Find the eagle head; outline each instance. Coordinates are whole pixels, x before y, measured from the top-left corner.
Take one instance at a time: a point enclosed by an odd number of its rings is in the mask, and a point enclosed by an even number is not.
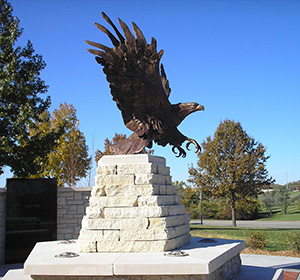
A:
[[[172,117],[173,121],[176,125],[177,126],[190,114],[199,111],[204,111],[204,106],[194,102],[189,102],[191,103],[180,103],[173,105],[172,106],[173,111],[172,113]]]

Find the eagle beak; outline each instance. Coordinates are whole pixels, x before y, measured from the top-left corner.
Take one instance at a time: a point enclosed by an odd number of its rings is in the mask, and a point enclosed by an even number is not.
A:
[[[196,108],[197,111],[204,111],[205,109],[203,105],[198,105]]]

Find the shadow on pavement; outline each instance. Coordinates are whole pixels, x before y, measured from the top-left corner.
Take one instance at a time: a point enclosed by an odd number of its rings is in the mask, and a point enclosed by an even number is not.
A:
[[[23,268],[23,263],[18,263],[20,264],[14,264],[0,265],[0,277],[3,277],[6,273],[8,270],[12,269],[16,269]]]
[[[295,263],[279,265],[271,267],[263,267],[247,265],[242,265],[242,270],[240,274],[236,279],[237,280],[244,280],[257,279],[272,280],[274,275],[275,274],[277,269],[279,269],[298,270],[300,273],[300,260],[299,258],[299,263],[295,264]]]

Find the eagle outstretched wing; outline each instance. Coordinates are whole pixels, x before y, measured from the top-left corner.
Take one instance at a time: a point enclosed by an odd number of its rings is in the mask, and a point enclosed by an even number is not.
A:
[[[160,60],[163,54],[163,50],[157,52],[156,40],[152,37],[151,44],[147,44],[146,40],[142,32],[134,22],[133,27],[136,38],[133,36],[128,27],[123,21],[119,19],[120,25],[124,33],[125,39],[109,18],[102,11],[102,16],[112,27],[117,35],[118,39],[105,27],[97,23],[95,24],[100,30],[108,35],[114,46],[113,48],[89,41],[87,43],[102,50],[87,49],[93,54],[97,55],[96,59],[98,63],[104,66],[103,70],[110,85],[112,97],[121,111],[125,126],[136,133],[139,137],[148,138],[147,135],[155,130],[160,133],[162,129],[162,122],[156,117],[162,112],[171,111],[172,106],[168,99],[170,92],[169,84],[162,63],[160,73]]]

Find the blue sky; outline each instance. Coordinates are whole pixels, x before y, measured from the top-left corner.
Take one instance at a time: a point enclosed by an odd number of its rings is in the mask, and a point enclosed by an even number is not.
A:
[[[14,10],[13,14],[20,19],[20,26],[25,29],[18,45],[24,45],[30,38],[37,53],[42,55],[48,66],[41,74],[49,88],[48,92],[52,101],[51,111],[58,108],[59,104],[65,102],[73,104],[76,109],[81,129],[91,150],[102,149],[105,137],[113,138],[114,132],[132,134],[123,124],[120,112],[112,100],[107,82],[100,66],[95,61],[93,55],[87,52],[84,40],[89,40],[112,46],[108,38],[93,25],[94,21],[106,25],[100,14],[103,10],[116,24],[118,16],[130,26],[133,20],[141,29],[149,43],[152,36],[158,41],[158,49],[164,49],[164,54],[162,59],[172,90],[170,98],[171,103],[186,102],[197,102],[204,105],[206,110],[189,116],[179,127],[182,133],[200,143],[208,136],[213,135],[221,120],[230,119],[240,122],[249,135],[267,147],[267,154],[271,156],[267,163],[269,174],[280,184],[300,179],[300,150],[299,113],[300,89],[300,1],[226,1],[172,0],[157,1],[77,0],[10,0]],[[173,180],[186,180],[188,176],[188,165],[197,163],[197,156],[190,151],[185,159],[174,157],[170,145],[164,148],[154,145],[155,154],[166,158]],[[5,175],[0,178],[2,186]]]

